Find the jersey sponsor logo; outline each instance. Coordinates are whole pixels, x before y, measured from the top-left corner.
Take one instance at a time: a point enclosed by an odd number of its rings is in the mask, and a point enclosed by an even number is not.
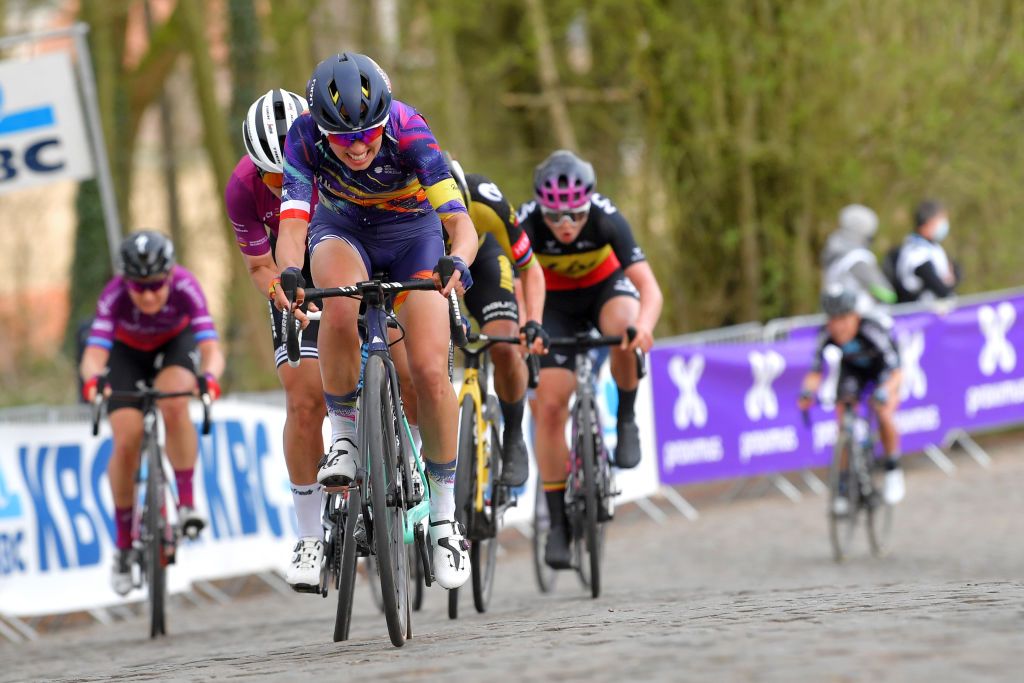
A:
[[[499,202],[503,201],[504,197],[495,183],[488,182],[486,183],[480,183],[477,187],[479,194],[483,197],[493,202]]]
[[[615,282],[613,288],[614,291],[625,292],[634,296],[639,297],[639,292],[631,280],[625,277],[622,277]]]
[[[747,417],[752,421],[759,421],[763,419],[775,419],[778,414],[778,400],[775,392],[772,387],[775,380],[784,372],[786,365],[785,360],[777,351],[769,350],[765,352],[753,351],[748,355],[748,360],[754,381],[752,386],[745,395],[744,406]]]
[[[516,215],[517,221],[521,223],[526,220],[531,213],[536,209],[536,201],[530,201],[520,206],[520,208]]]
[[[617,209],[608,198],[595,192],[591,199],[591,203],[603,210],[605,214],[611,215],[617,213]]]
[[[905,402],[908,398],[923,399],[927,393],[927,377],[920,364],[925,348],[925,336],[922,330],[900,333],[898,340],[902,374],[902,380],[900,386],[900,400]]]
[[[680,430],[687,430],[691,425],[701,429],[706,425],[708,418],[708,413],[706,405],[698,390],[698,384],[705,367],[705,361],[703,355],[695,354],[688,361],[682,356],[675,356],[668,362],[668,371],[669,377],[678,390],[678,396],[673,408],[673,418],[676,428]]]
[[[987,305],[981,306],[978,310],[978,325],[985,339],[984,345],[978,359],[979,370],[986,376],[992,376],[997,369],[1005,373],[1010,373],[1015,369],[1017,362],[1016,351],[1007,336],[1016,319],[1016,311],[1012,303],[1004,301],[995,307]]]
[[[632,249],[632,257],[631,257],[634,262],[646,260],[645,254],[640,246],[634,246]]]

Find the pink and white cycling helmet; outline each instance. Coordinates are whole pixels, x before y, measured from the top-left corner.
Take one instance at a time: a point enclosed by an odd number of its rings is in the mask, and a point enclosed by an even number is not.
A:
[[[587,209],[595,188],[596,180],[593,166],[567,150],[556,150],[535,169],[534,180],[535,196],[542,209],[550,211],[574,211]]]

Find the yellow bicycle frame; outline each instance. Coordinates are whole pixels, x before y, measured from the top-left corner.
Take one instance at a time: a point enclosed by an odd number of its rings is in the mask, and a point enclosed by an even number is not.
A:
[[[475,458],[476,474],[476,489],[473,493],[473,503],[475,511],[482,512],[484,505],[484,493],[489,482],[488,462],[486,449],[486,438],[489,438],[491,425],[489,420],[485,419],[483,409],[483,401],[479,382],[480,372],[475,368],[466,368],[458,397],[458,404],[461,408],[465,397],[469,396],[473,401],[477,438]]]

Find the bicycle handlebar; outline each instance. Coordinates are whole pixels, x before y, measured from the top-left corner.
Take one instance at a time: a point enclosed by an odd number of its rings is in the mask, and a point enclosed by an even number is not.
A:
[[[549,347],[568,347],[580,351],[606,346],[620,346],[623,340],[623,335],[604,335],[596,337],[592,336],[587,332],[579,332],[573,337],[552,337],[549,341]],[[646,374],[646,355],[639,349],[635,349],[635,353],[637,365],[638,379],[642,379]],[[637,330],[631,326],[626,329],[626,338],[630,341],[636,338]]]
[[[463,348],[463,353],[476,354],[481,353],[493,345],[499,343],[506,343],[514,345],[520,345],[522,340],[518,337],[491,336],[480,333],[470,333],[467,338],[467,343],[475,343],[480,342],[482,345],[474,349]],[[528,372],[528,387],[532,389],[536,388],[539,382],[539,357],[531,353],[526,356],[526,361]]]
[[[462,324],[462,317],[457,295],[454,289],[449,292],[449,314],[451,336],[455,346],[464,349],[468,342],[465,330]],[[455,271],[454,259],[447,255],[439,259],[437,267],[442,286],[446,286]]]
[[[197,391],[167,392],[160,392],[150,387],[146,387],[141,389],[132,391],[126,390],[114,390],[107,392],[97,392],[92,402],[92,436],[98,436],[99,428],[103,405],[111,398],[133,399],[150,398],[154,401],[173,398],[197,396]],[[197,375],[198,389],[198,397],[203,405],[203,420],[201,430],[202,435],[208,435],[210,431],[212,401],[205,376]]]

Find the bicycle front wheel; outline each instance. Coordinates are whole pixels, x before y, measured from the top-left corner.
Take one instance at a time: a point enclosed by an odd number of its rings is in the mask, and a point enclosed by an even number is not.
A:
[[[455,518],[467,531],[467,535],[471,544],[471,555],[476,544],[474,510],[477,485],[477,431],[475,403],[472,396],[467,395],[463,398],[460,409],[455,488],[454,494],[455,508]],[[448,617],[455,620],[458,616],[459,588],[448,590]],[[476,564],[471,564],[474,568],[474,576],[476,572]]]
[[[853,451],[856,447],[849,433],[841,430],[838,434],[829,474],[829,497],[827,514],[830,540],[834,560],[839,563],[847,557],[853,541],[859,507],[859,486],[853,475],[852,460],[855,455]]]
[[[398,462],[399,445],[397,436],[396,401],[392,394],[388,369],[380,355],[371,355],[366,362],[359,416],[359,435],[363,457],[369,462],[369,480],[366,486],[371,507],[374,546],[386,621],[392,643],[397,647],[403,646],[409,630],[409,578],[408,557],[404,542],[405,502],[406,498]]]
[[[503,503],[501,497],[505,491],[497,483],[500,475],[501,459],[501,447],[500,440],[496,427],[492,425],[490,431],[490,441],[487,456],[487,482],[475,482],[477,486],[486,485],[483,514],[486,520],[486,526],[489,536],[473,541],[471,548],[472,581],[474,605],[478,613],[486,613],[492,593],[495,575],[498,544],[496,537],[499,525],[498,515]]]
[[[539,588],[542,593],[547,593],[554,590],[557,574],[556,570],[548,566],[544,560],[545,547],[550,528],[550,519],[541,477],[537,476],[535,484],[535,495],[532,533],[535,576]]]
[[[339,567],[335,568],[339,577],[337,610],[333,638],[334,642],[348,640],[351,622],[355,579],[357,571],[357,558],[355,533],[359,515],[361,511],[361,495],[358,486],[350,486],[348,496],[343,508],[345,512]],[[337,533],[338,530],[336,526],[331,533]]]
[[[147,466],[146,493],[143,517],[144,528],[143,543],[151,622],[150,637],[154,638],[165,633],[166,569],[164,543],[165,532],[163,470],[159,445],[152,439],[148,439],[145,454]]]
[[[869,544],[872,554],[876,557],[882,557],[886,555],[890,548],[894,509],[892,505],[885,502],[882,493],[884,486],[884,471],[877,462],[871,462],[871,493],[867,501],[867,523]]]
[[[582,482],[583,516],[583,546],[579,546],[579,570],[585,573],[584,582],[589,586],[593,598],[599,597],[601,589],[601,577],[602,535],[598,515],[598,503],[595,438],[595,410],[592,403],[584,402],[585,404],[577,407],[579,413],[578,417],[577,448],[576,455],[582,462],[583,478]]]

